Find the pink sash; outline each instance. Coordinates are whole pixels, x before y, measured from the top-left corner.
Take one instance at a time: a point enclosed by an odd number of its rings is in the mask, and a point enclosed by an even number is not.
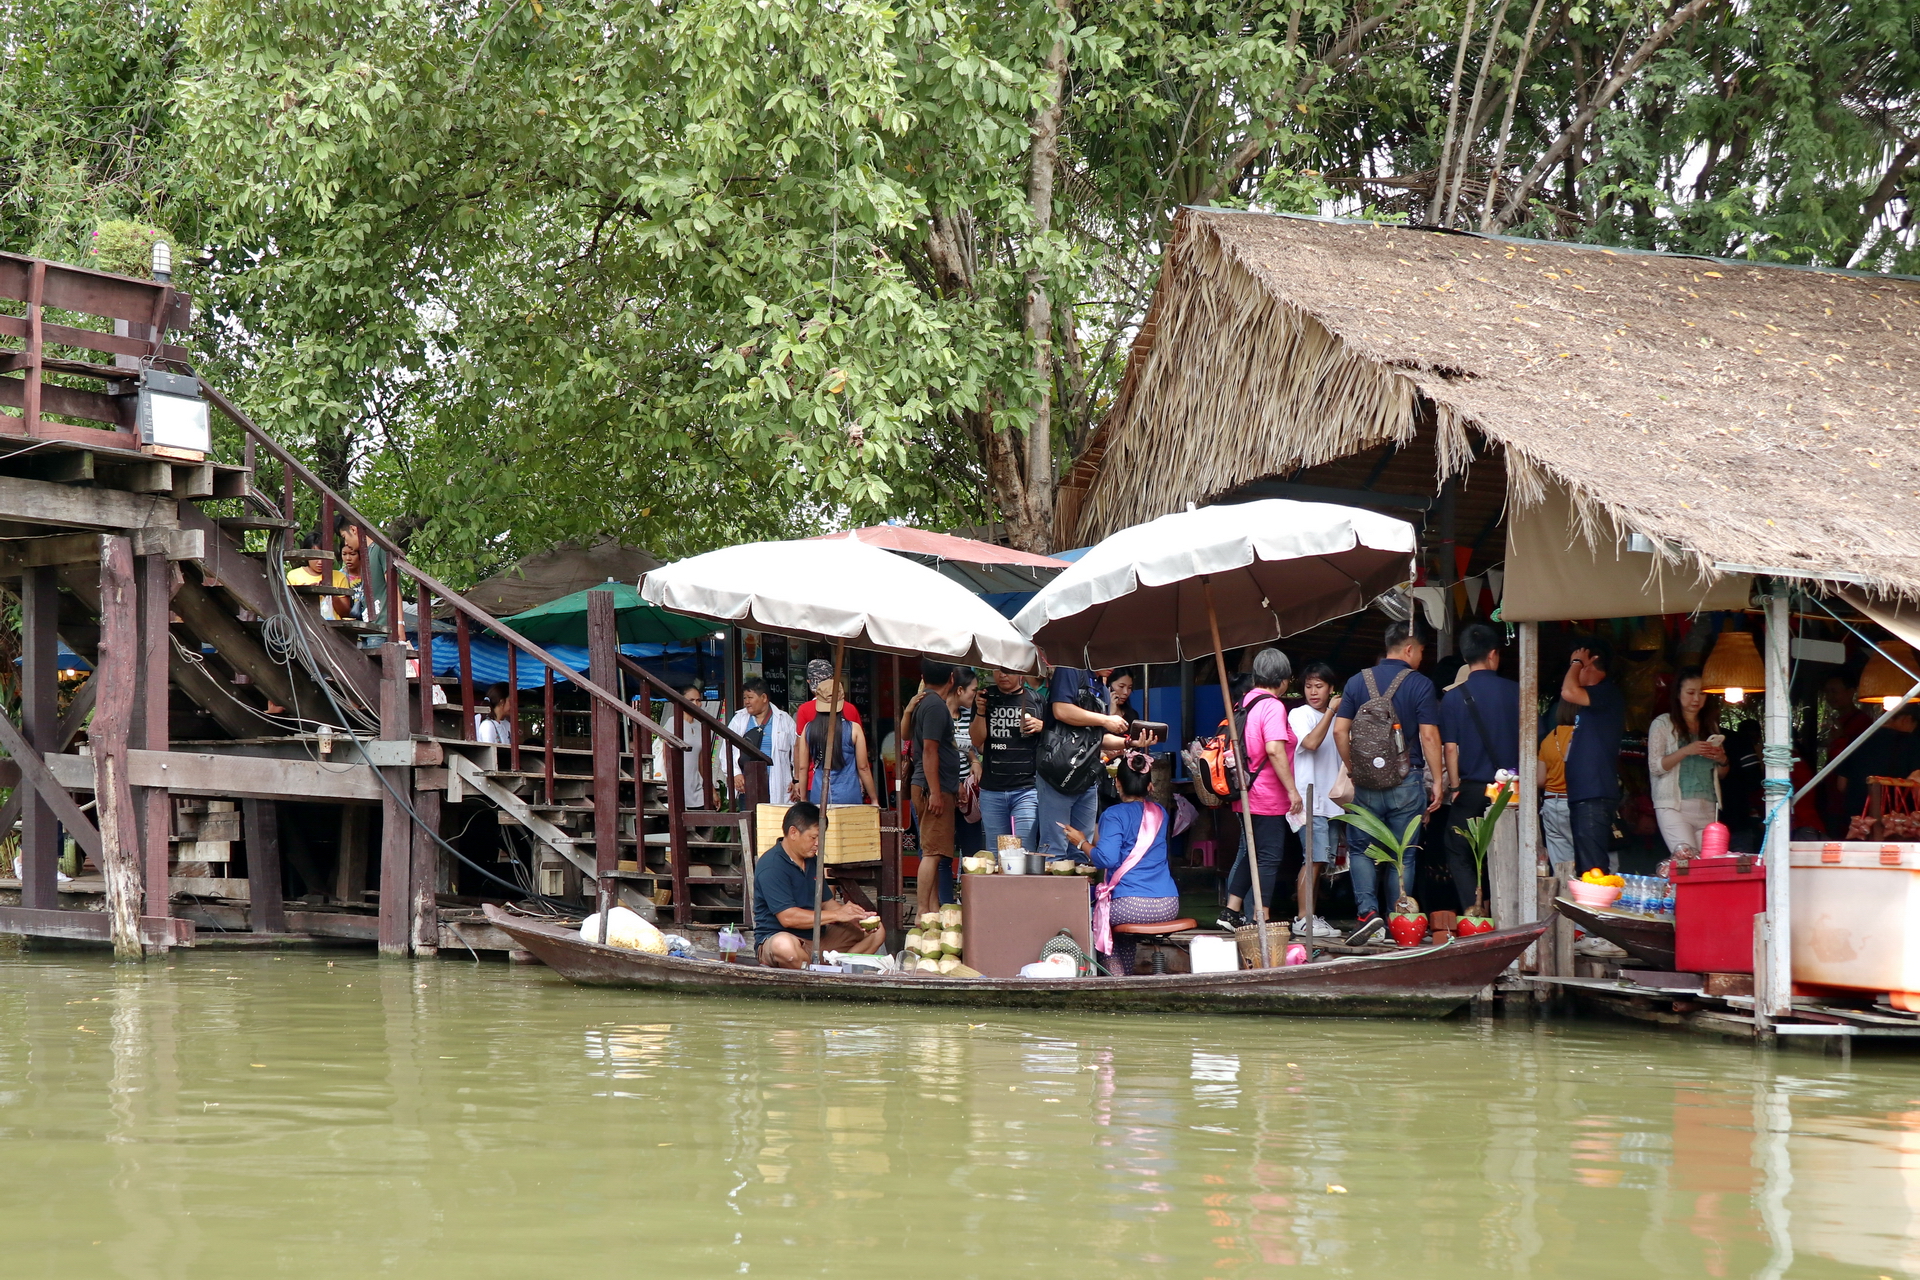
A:
[[[1102,954],[1112,954],[1111,901],[1115,887],[1146,855],[1164,824],[1164,812],[1158,803],[1143,802],[1145,809],[1134,848],[1125,862],[1104,881],[1096,886],[1092,920],[1092,936],[1095,951]]]

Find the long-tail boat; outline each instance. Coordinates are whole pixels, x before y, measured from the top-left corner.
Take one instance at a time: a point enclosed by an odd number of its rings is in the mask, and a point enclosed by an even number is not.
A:
[[[917,973],[867,974],[824,973],[637,952],[587,941],[574,929],[487,906],[487,917],[513,940],[564,977],[576,984],[684,993],[877,1003],[945,1005],[972,1008],[1035,1008],[1114,1012],[1187,1012],[1351,1016],[1442,1017],[1458,1009],[1505,971],[1549,926],[1545,922],[1381,954],[1329,958],[1302,965],[1204,974],[1178,973],[1109,977],[1009,979],[946,977]]]
[[[1669,973],[1676,965],[1675,925],[1672,919],[1622,914],[1583,906],[1564,896],[1555,898],[1555,907],[1563,915],[1588,932],[1613,943],[1655,970]]]

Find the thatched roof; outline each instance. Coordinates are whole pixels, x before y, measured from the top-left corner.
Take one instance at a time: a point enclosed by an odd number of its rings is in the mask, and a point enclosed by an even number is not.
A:
[[[1113,410],[1063,484],[1059,514],[1061,545],[1075,545],[1247,485],[1430,432],[1442,474],[1461,469],[1479,437],[1504,447],[1509,502],[1537,502],[1550,479],[1563,480],[1594,527],[1646,534],[1700,564],[1785,569],[1920,598],[1920,281],[1322,220],[1190,209],[1180,215],[1157,292]]]

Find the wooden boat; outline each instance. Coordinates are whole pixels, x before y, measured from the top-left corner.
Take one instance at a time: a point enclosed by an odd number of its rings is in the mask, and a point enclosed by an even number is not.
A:
[[[1555,898],[1555,907],[1563,915],[1588,932],[1615,944],[1658,972],[1673,972],[1676,961],[1675,927],[1672,920],[1610,912],[1584,906],[1565,896]]]
[[[647,954],[605,946],[582,939],[575,930],[487,906],[487,918],[503,932],[570,981],[580,984],[672,992],[874,1003],[947,1005],[971,1008],[1034,1008],[1116,1012],[1183,1012],[1442,1017],[1459,1008],[1500,975],[1549,926],[1544,922],[1387,954],[1334,958],[1299,966],[1214,974],[1174,974],[1062,979],[968,979],[904,973],[881,975],[828,974]]]

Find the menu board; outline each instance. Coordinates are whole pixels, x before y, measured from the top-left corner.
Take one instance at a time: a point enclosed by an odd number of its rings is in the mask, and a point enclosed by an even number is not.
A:
[[[776,706],[791,713],[793,706],[789,700],[788,667],[788,642],[785,637],[761,633],[759,640],[761,675],[767,684],[769,697]]]

